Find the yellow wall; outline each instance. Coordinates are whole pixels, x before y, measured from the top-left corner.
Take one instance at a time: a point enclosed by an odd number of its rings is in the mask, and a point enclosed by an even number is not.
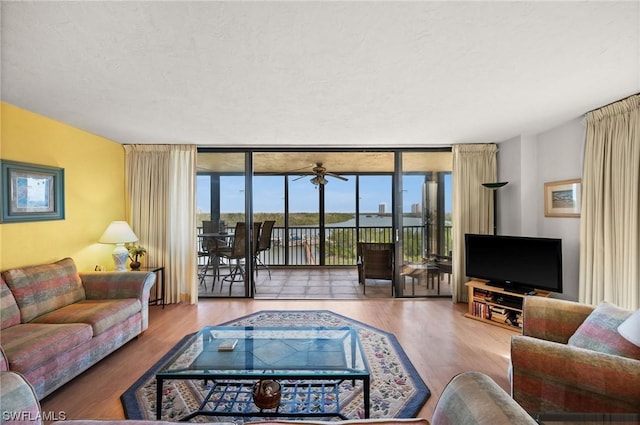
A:
[[[10,160],[64,168],[65,220],[0,224],[0,270],[16,267],[55,261],[65,257],[72,257],[80,271],[93,270],[96,265],[103,265],[110,269],[114,267],[111,257],[112,245],[97,244],[97,240],[112,220],[125,220],[124,149],[122,145],[3,102],[1,106],[0,158]]]

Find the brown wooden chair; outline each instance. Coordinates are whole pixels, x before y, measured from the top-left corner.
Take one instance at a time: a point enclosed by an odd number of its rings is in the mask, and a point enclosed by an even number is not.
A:
[[[358,260],[358,272],[360,284],[363,284],[363,293],[366,293],[366,279],[378,279],[391,281],[391,295],[394,296],[395,286],[394,278],[395,264],[394,243],[358,242],[357,246]]]

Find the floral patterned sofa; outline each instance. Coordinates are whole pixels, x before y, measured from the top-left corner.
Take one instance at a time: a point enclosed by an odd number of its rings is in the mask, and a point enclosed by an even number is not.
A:
[[[155,280],[155,274],[143,272],[103,272],[79,273],[72,259],[66,258],[54,263],[11,269],[1,272],[0,280],[0,371],[9,370],[19,372],[32,384],[40,400],[148,328],[148,311],[149,291]]]

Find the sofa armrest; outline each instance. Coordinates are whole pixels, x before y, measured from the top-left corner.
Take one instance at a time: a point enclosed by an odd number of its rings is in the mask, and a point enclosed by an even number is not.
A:
[[[512,397],[529,413],[542,412],[579,412],[636,413],[640,404],[640,361],[632,359],[533,338],[526,336],[513,336],[511,342]]]
[[[488,376],[478,372],[465,372],[456,376],[448,383],[438,401],[431,421],[431,425],[447,425],[454,424],[477,425],[533,425],[538,423]]]
[[[156,274],[151,272],[84,272],[79,274],[85,290],[86,299],[109,299],[136,298],[140,300],[142,309],[142,332],[148,328],[148,310],[150,293],[150,289],[155,282]]]
[[[21,374],[9,371],[0,372],[1,414],[2,416],[1,421],[3,425],[17,425],[21,424],[38,425],[42,425],[41,416],[41,410],[38,398],[33,388]]]
[[[523,335],[529,336],[545,340],[566,344],[569,338],[574,334],[577,329],[595,308],[589,305],[558,299],[530,296],[524,298],[523,311]]]
[[[4,351],[2,348],[2,346],[0,346],[0,371],[8,371],[9,369],[9,367],[8,360]]]
[[[86,299],[106,299],[137,298],[141,300],[149,298],[149,292],[155,281],[155,274],[150,272],[85,272],[79,274],[83,285],[85,289]]]

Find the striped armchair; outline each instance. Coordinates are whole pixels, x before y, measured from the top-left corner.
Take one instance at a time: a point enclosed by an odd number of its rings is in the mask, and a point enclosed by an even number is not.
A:
[[[523,308],[523,335],[513,336],[511,343],[511,381],[513,398],[529,413],[544,412],[559,412],[636,413],[640,411],[640,360],[575,346],[569,343],[571,338],[595,309],[595,307],[563,300],[540,297],[526,297]]]

